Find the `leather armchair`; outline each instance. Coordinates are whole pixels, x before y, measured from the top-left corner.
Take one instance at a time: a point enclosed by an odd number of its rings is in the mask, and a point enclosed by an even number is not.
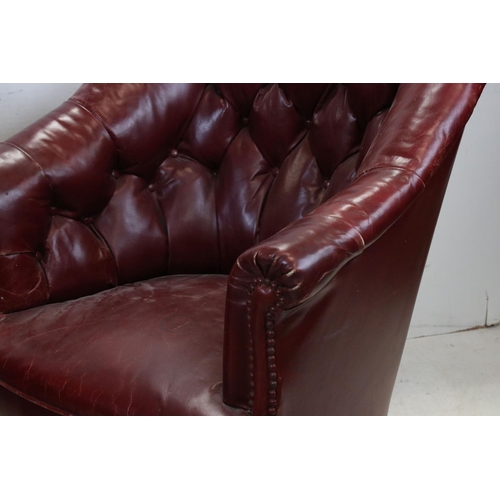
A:
[[[63,105],[0,146],[0,382],[4,408],[25,414],[135,415],[386,415],[429,246],[461,135],[484,86],[478,84],[86,84]]]

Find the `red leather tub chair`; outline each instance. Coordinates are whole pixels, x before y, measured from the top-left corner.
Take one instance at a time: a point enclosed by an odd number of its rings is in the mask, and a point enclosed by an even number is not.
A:
[[[71,99],[30,127],[0,145],[0,355],[1,412],[33,414],[128,415],[386,415],[429,245],[461,135],[484,86],[475,84],[84,84]]]

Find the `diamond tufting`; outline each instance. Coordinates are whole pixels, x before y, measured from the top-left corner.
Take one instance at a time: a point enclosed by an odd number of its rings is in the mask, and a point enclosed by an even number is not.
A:
[[[274,415],[386,414],[425,260],[461,135],[484,85],[478,84],[285,84],[85,84],[67,102],[0,146],[0,386],[50,410],[63,414]]]
[[[1,146],[0,163],[19,163],[13,189],[30,196],[12,197],[7,209],[13,214],[30,213],[25,232],[7,222],[1,242],[4,254],[25,254],[24,260],[35,258],[36,251],[42,255],[39,264],[31,263],[30,267],[42,266],[25,285],[33,299],[11,297],[0,301],[0,309],[6,312],[94,293],[113,286],[167,274],[229,272],[240,253],[307,214],[350,184],[381,126],[398,88],[395,84],[95,84],[82,86],[70,100]]]

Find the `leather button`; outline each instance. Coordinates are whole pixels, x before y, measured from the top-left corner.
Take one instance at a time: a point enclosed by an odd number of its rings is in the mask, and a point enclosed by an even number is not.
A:
[[[178,155],[178,151],[176,149],[172,149],[171,153],[171,157],[176,158]]]
[[[49,213],[52,215],[56,215],[58,211],[56,207],[50,207],[49,209]]]
[[[84,219],[84,223],[88,226],[92,224],[93,222],[93,218],[89,217],[88,217]]]
[[[250,120],[246,117],[245,116],[242,120],[242,124],[245,126],[248,125],[249,121]]]
[[[113,178],[117,179],[119,176],[119,174],[118,170],[113,170],[112,173]]]
[[[151,183],[148,187],[148,189],[150,192],[154,192],[155,190],[155,186],[152,184]]]
[[[277,177],[278,173],[279,173],[279,169],[276,167],[272,169],[271,173],[273,177]]]
[[[323,188],[326,189],[328,189],[330,182],[327,180],[325,180],[323,184]]]
[[[216,177],[218,176],[218,171],[213,171],[213,176]]]
[[[41,252],[36,252],[35,257],[37,260],[41,260],[42,256]]]
[[[311,128],[312,124],[311,120],[306,120],[305,123],[306,128]]]

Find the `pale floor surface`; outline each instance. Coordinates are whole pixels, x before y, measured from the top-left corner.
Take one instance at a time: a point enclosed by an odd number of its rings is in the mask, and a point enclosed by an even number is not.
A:
[[[388,415],[500,415],[500,326],[489,328],[408,339],[405,347]]]

